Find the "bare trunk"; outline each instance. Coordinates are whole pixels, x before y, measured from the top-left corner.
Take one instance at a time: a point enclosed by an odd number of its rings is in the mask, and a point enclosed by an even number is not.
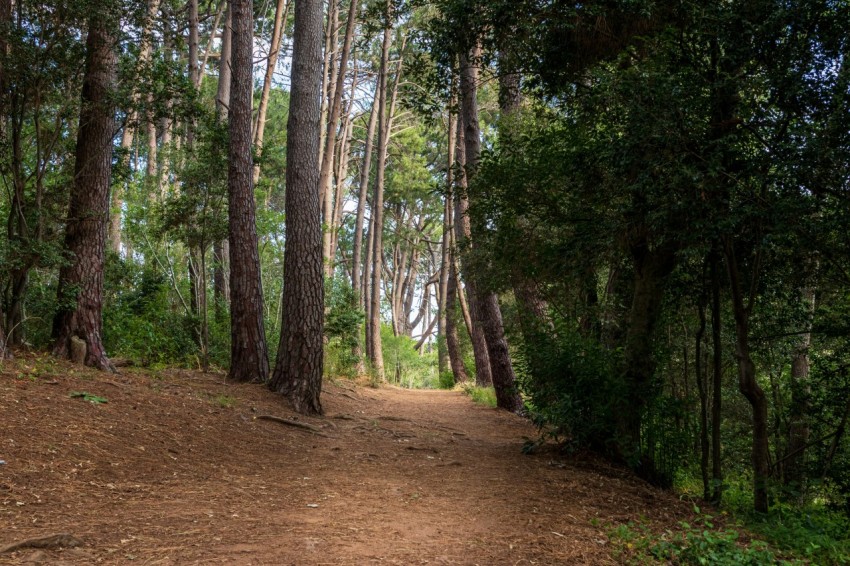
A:
[[[253,88],[252,65],[253,31],[253,0],[231,0],[233,15],[232,49],[233,67],[229,121],[230,140],[228,161],[229,245],[232,254],[230,266],[231,308],[231,358],[229,378],[236,381],[264,382],[268,379],[269,367],[263,316],[263,298],[256,228],[253,177],[251,117],[251,97]]]
[[[126,121],[121,140],[121,164],[127,175],[130,168],[130,155],[138,125],[139,118],[137,108],[141,99],[140,92],[134,88],[131,97],[130,108],[127,114]],[[113,190],[110,217],[110,248],[117,254],[121,252],[122,234],[121,224],[123,201],[123,195],[126,189],[123,185],[116,185]],[[152,46],[151,29],[159,7],[159,0],[148,0],[147,15],[142,35],[138,63],[140,69],[144,68],[150,60]]]
[[[75,172],[71,188],[70,202],[65,237],[65,249],[70,253],[70,261],[60,269],[58,291],[58,310],[53,321],[54,355],[63,358],[71,358],[73,342],[85,344],[84,364],[104,370],[114,371],[101,342],[104,256],[107,234],[112,148],[115,121],[111,98],[117,59],[114,50],[114,41],[104,17],[91,16],[86,44],[86,59],[79,127],[77,136]]]
[[[298,412],[309,414],[322,414],[320,399],[323,365],[324,294],[323,278],[321,217],[318,187],[319,173],[320,104],[322,65],[322,0],[297,0],[295,7],[295,22],[290,104],[287,132],[288,142],[286,172],[286,246],[284,258],[284,278],[282,329],[276,364],[270,388],[286,396]]]
[[[385,14],[386,20],[384,30],[378,88],[380,93],[378,114],[380,121],[378,136],[377,172],[373,200],[372,216],[373,216],[372,250],[370,331],[371,335],[371,363],[379,380],[384,380],[384,363],[382,351],[380,310],[381,292],[381,281],[383,265],[383,226],[384,204],[384,181],[390,124],[390,116],[387,111],[389,59],[389,53],[391,41],[391,19],[392,7],[388,1]]]
[[[466,289],[468,301],[464,297],[464,290],[460,283],[459,261],[453,266],[457,276],[456,289],[465,323],[471,340],[476,374],[476,385],[481,386],[488,386],[492,384],[492,374],[486,340],[482,328],[472,317],[473,306],[477,300],[474,285],[470,279],[466,278]],[[465,174],[461,173],[454,196],[455,202],[454,220],[455,242],[455,250],[458,260],[462,255],[462,248],[468,245],[471,238],[471,226],[468,211],[469,204],[466,192],[467,182]],[[465,166],[466,158],[465,129],[459,124],[457,129],[456,162],[461,172]]]
[[[485,336],[493,384],[496,395],[498,407],[514,412],[522,411],[523,405],[517,389],[497,295],[488,289],[483,281],[476,280],[473,285],[477,300],[473,302],[473,311],[474,321],[479,323]],[[470,59],[465,54],[461,54],[461,94],[462,126],[465,131],[464,138],[466,148],[464,173],[467,187],[477,168],[480,155],[480,131],[478,117],[477,92],[479,48],[474,48]],[[471,225],[471,241],[473,246],[479,226]],[[474,273],[470,279],[475,279]]]
[[[722,475],[721,416],[722,402],[722,347],[721,324],[721,299],[720,295],[721,287],[718,270],[718,253],[712,250],[710,258],[712,304],[712,396],[711,419],[712,428],[711,433],[712,455],[712,490],[711,501],[716,504],[721,503],[723,478]]]
[[[363,290],[361,271],[368,272],[368,268],[363,268],[362,254],[365,216],[373,150],[373,143],[377,121],[379,102],[379,93],[376,89],[375,97],[369,116],[363,156],[360,169],[359,192],[355,227],[353,253],[353,268],[352,287],[358,302],[362,302]]]
[[[796,490],[799,494],[803,494],[805,487],[805,449],[809,442],[810,431],[809,426],[809,398],[811,394],[809,380],[809,358],[808,354],[811,343],[811,321],[815,308],[815,292],[813,287],[807,287],[801,290],[801,298],[807,313],[807,318],[805,330],[795,349],[791,367],[791,398],[787,449],[783,466],[784,472],[783,477],[785,484]]]
[[[290,0],[277,0],[274,24],[261,97],[259,103],[253,139],[256,153],[258,157],[262,155],[263,141],[272,80],[279,56],[283,33],[283,29],[292,3]],[[256,186],[260,176],[260,163],[256,162],[253,168],[253,182]]]
[[[654,484],[665,486],[672,480],[663,471],[657,470],[652,446],[642,446],[641,439],[642,416],[647,404],[654,394],[655,359],[653,349],[655,331],[660,315],[668,276],[675,266],[675,244],[665,243],[653,248],[649,247],[646,236],[641,229],[637,228],[639,234],[631,244],[631,253],[634,264],[634,277],[632,299],[623,355],[623,376],[628,392],[618,400],[619,405],[617,411],[620,443],[618,456],[628,461],[636,462],[637,473]]]
[[[231,91],[233,79],[232,53],[233,49],[233,1],[225,0],[228,4],[222,36],[222,41],[217,91],[215,99],[216,111],[219,120],[225,123],[229,121],[231,101]],[[218,320],[223,318],[225,309],[230,303],[231,297],[229,265],[230,264],[229,241],[226,239],[213,243],[213,292],[215,315]],[[253,184],[252,182],[251,197],[253,204]]]
[[[739,389],[751,405],[753,434],[752,445],[752,461],[754,477],[754,507],[757,512],[766,513],[769,507],[767,487],[767,483],[770,473],[767,398],[756,378],[756,368],[750,353],[749,334],[749,320],[753,299],[744,297],[744,288],[740,276],[736,251],[730,241],[725,241],[724,250],[729,275],[736,334],[736,357],[738,365]]]
[[[320,190],[324,196],[324,218],[327,225],[323,239],[323,255],[326,266],[326,276],[331,276],[333,272],[332,242],[333,224],[332,217],[333,203],[331,197],[331,170],[334,160],[338,125],[342,108],[342,95],[344,88],[344,82],[355,31],[359,2],[352,0],[350,3],[343,45],[339,60],[337,73],[333,80],[331,91],[332,96],[329,108],[329,113],[322,157],[319,181]]]

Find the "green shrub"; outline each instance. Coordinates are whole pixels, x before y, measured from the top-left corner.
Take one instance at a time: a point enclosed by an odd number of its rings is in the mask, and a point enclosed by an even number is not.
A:
[[[497,406],[497,401],[494,387],[482,387],[468,384],[464,386],[464,392],[471,397],[474,402],[494,408]]]
[[[451,389],[455,386],[454,375],[450,370],[446,372],[440,372],[438,379],[438,387],[441,389]]]
[[[682,521],[676,530],[667,530],[659,534],[654,533],[646,524],[632,522],[617,527],[608,532],[615,549],[615,555],[623,562],[629,564],[661,563],[681,565],[742,566],[758,566],[770,564],[796,564],[802,562],[781,560],[771,549],[767,543],[757,540],[745,541],[736,529],[715,526],[712,515],[702,514],[695,508],[696,515],[693,523]]]

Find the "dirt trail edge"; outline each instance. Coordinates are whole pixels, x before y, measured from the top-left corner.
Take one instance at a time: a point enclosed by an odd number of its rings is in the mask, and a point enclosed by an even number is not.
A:
[[[517,416],[476,405],[460,392],[358,388],[345,381],[324,386],[325,418],[306,419],[293,414],[283,400],[257,385],[225,384],[221,376],[188,371],[135,372],[111,376],[56,363],[50,375],[40,374],[37,359],[8,365],[0,377],[0,485],[0,547],[56,533],[69,533],[82,543],[74,548],[20,549],[0,555],[0,564],[34,563],[55,564],[614,564],[605,527],[644,516],[672,525],[688,508],[670,494],[655,490],[620,470],[589,459],[577,460],[555,454],[522,455],[523,437],[535,437],[533,426]]]

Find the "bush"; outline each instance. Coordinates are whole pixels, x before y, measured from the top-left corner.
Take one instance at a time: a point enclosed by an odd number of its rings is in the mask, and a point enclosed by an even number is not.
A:
[[[609,534],[616,550],[617,557],[623,562],[629,564],[653,563],[659,561],[665,564],[735,566],[758,566],[768,564],[793,564],[801,562],[780,560],[766,542],[755,540],[747,542],[743,540],[737,530],[726,527],[715,527],[712,516],[700,513],[699,509],[695,508],[696,517],[693,523],[681,521],[677,530],[667,530],[660,534],[653,533],[647,525],[630,522],[612,529]]]

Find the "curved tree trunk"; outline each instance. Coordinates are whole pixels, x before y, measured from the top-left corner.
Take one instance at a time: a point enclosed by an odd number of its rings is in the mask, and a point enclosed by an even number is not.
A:
[[[488,289],[483,281],[475,280],[473,289],[476,299],[473,303],[473,310],[475,321],[479,322],[485,336],[493,381],[498,407],[514,412],[522,411],[523,404],[516,387],[515,378],[510,356],[497,295]],[[461,73],[460,82],[461,92],[462,126],[464,130],[465,156],[466,160],[464,171],[467,186],[477,168],[480,155],[480,132],[478,120],[477,91],[478,71],[477,60],[480,51],[477,47],[470,55],[461,54]],[[473,246],[479,226],[470,226]],[[473,274],[470,280],[476,279]]]
[[[286,247],[284,257],[284,276],[282,330],[275,369],[270,385],[271,389],[285,395],[297,411],[307,414],[322,414],[320,399],[323,365],[324,293],[323,278],[321,217],[318,186],[319,168],[320,106],[322,64],[322,0],[299,0],[296,4],[290,106],[287,127],[288,142],[286,172]]]
[[[750,352],[749,321],[753,298],[746,300],[736,252],[731,241],[726,241],[724,247],[729,276],[736,335],[736,355],[739,377],[739,390],[751,405],[753,434],[752,445],[752,461],[754,477],[753,491],[754,495],[754,507],[757,512],[766,513],[769,506],[767,484],[770,473],[769,452],[768,417],[767,397],[756,380],[756,368]]]
[[[230,269],[231,309],[231,358],[229,378],[238,381],[266,382],[269,369],[263,317],[263,299],[256,228],[253,178],[251,120],[253,21],[253,0],[231,0],[233,14],[232,47],[233,68],[229,120],[230,141],[228,161],[229,235],[229,247],[232,252]]]
[[[116,64],[114,41],[105,18],[94,16],[90,19],[86,47],[86,59],[79,127],[76,148],[75,173],[71,188],[70,203],[65,236],[65,247],[70,254],[70,262],[60,269],[58,291],[58,310],[53,321],[54,355],[63,358],[80,357],[85,364],[102,370],[115,371],[103,347],[101,339],[104,259],[109,213],[109,190],[111,174],[112,140],[115,124],[111,93],[113,86]]]
[[[473,320],[471,311],[475,310],[476,298],[474,283],[469,278],[465,278],[467,296],[469,305],[465,305],[463,296],[464,290],[459,283],[460,277],[456,277],[455,287],[466,326],[471,339],[476,376],[476,386],[488,386],[492,384],[492,374],[486,340],[480,324]],[[459,258],[462,254],[459,248],[464,245],[468,245],[471,235],[471,226],[468,214],[468,199],[466,193],[466,176],[461,174],[457,183],[457,190],[454,195],[454,228],[455,236],[454,255]],[[457,131],[457,142],[455,148],[456,164],[462,170],[465,166],[466,158],[465,137],[464,128],[459,124]],[[456,276],[460,275],[457,261],[453,266]]]

